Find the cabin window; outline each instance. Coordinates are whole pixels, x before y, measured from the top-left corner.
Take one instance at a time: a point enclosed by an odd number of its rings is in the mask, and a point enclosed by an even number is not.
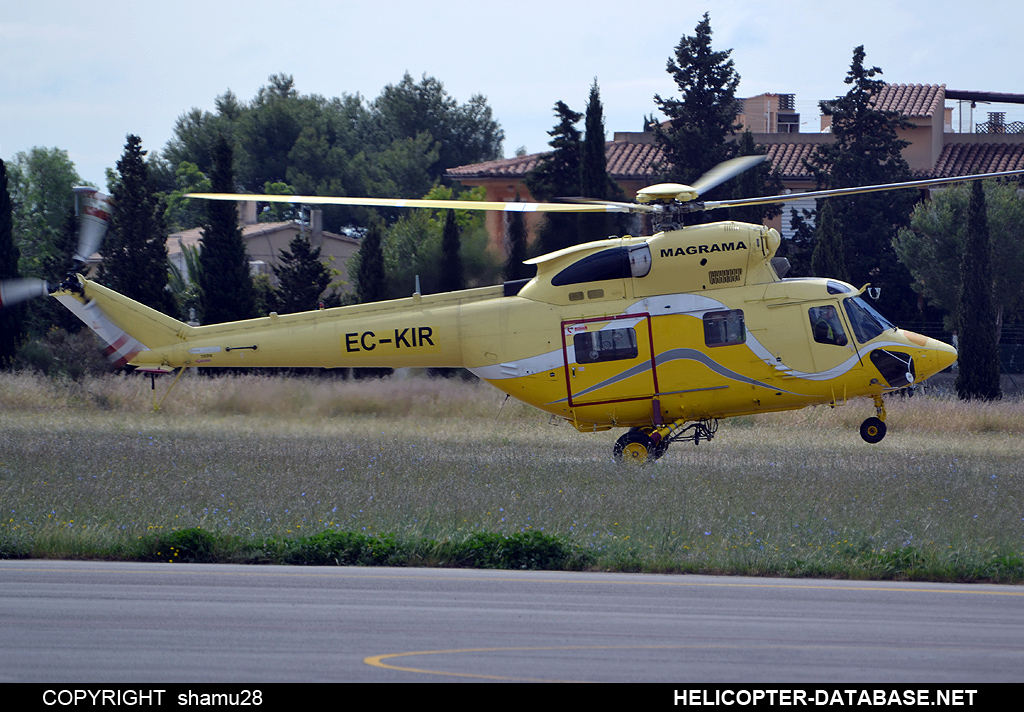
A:
[[[631,276],[635,278],[641,278],[647,276],[651,268],[652,260],[650,248],[646,243],[635,247],[627,248],[630,266]]]
[[[710,347],[740,344],[745,343],[745,331],[744,316],[742,310],[731,310],[705,313],[703,318],[705,339],[706,345]]]
[[[819,343],[841,346],[845,346],[848,342],[836,308],[830,305],[815,307],[811,307],[808,311],[814,340]]]
[[[857,340],[861,343],[865,343],[876,337],[887,330],[896,328],[889,321],[859,296],[846,299],[844,305]]]
[[[573,340],[576,362],[582,364],[636,358],[638,354],[636,331],[632,328],[621,328],[617,329],[605,329],[597,331],[578,333],[574,335]]]

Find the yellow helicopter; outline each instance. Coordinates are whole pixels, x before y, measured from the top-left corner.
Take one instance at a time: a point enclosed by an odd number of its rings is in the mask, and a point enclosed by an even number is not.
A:
[[[720,418],[844,403],[859,396],[873,399],[876,413],[859,428],[864,441],[877,444],[886,434],[883,393],[911,386],[952,365],[958,354],[949,344],[895,327],[863,298],[864,288],[825,278],[782,279],[773,259],[782,239],[776,229],[728,221],[679,228],[684,212],[935,185],[1023,174],[1016,171],[757,198],[700,202],[701,194],[764,160],[764,156],[735,158],[712,169],[691,186],[661,183],[638,192],[637,202],[527,203],[217,194],[191,194],[193,198],[393,207],[553,212],[641,212],[659,219],[659,229],[650,237],[616,237],[574,246],[528,261],[538,267],[535,278],[486,287],[307,312],[193,327],[136,302],[80,275],[71,275],[55,288],[38,279],[0,285],[0,305],[49,292],[105,340],[111,360],[151,374],[178,372],[172,387],[186,367],[462,367],[513,397],[566,421],[582,432],[629,428],[614,444],[614,457],[640,463],[660,458],[672,442],[712,440]]]

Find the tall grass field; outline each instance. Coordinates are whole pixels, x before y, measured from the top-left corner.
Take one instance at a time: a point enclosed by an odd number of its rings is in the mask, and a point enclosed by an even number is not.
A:
[[[72,383],[21,374],[0,374],[0,557],[140,558],[153,560],[506,566],[630,571],[1024,582],[1024,402],[1008,399],[995,403],[963,403],[943,394],[887,400],[889,435],[877,446],[859,438],[858,423],[875,412],[870,401],[725,421],[713,443],[673,445],[662,461],[640,468],[613,462],[611,448],[620,431],[583,435],[479,382],[411,376],[369,381],[273,376],[184,376],[158,412],[153,412],[149,380],[139,376],[109,376]],[[171,379],[155,384],[159,396]]]

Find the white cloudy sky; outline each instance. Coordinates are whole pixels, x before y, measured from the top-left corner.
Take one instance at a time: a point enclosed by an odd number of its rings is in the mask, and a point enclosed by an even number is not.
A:
[[[104,168],[117,162],[127,133],[139,134],[146,148],[161,148],[170,137],[175,118],[193,106],[212,110],[214,98],[229,88],[247,101],[272,73],[293,74],[299,92],[334,96],[354,92],[373,99],[385,84],[399,81],[404,73],[433,75],[460,103],[475,93],[484,93],[504,129],[506,156],[522,145],[530,152],[545,150],[556,99],[582,110],[593,77],[599,78],[608,130],[639,130],[644,115],[654,112],[653,94],[672,95],[675,89],[664,67],[681,35],[691,33],[705,11],[710,11],[715,49],[732,49],[743,97],[766,92],[794,93],[807,131],[817,131],[816,101],[846,92],[843,82],[855,45],[865,44],[868,64],[882,67],[887,82],[946,84],[948,88],[1024,93],[1020,33],[1024,23],[1024,4],[1013,0],[934,0],[929,3],[905,0],[794,0],[772,3],[749,0],[668,0],[660,3],[590,2],[441,3],[298,0],[287,2],[215,0],[137,1],[0,0],[0,157],[6,160],[34,145],[66,149],[84,178],[103,186]]]

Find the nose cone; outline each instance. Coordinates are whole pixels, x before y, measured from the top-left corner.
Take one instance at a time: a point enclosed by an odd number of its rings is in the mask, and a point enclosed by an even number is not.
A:
[[[904,331],[903,335],[913,344],[919,348],[918,352],[915,356],[915,362],[917,366],[917,380],[921,381],[951,366],[957,359],[958,354],[955,348],[950,345],[935,339],[911,332]]]

